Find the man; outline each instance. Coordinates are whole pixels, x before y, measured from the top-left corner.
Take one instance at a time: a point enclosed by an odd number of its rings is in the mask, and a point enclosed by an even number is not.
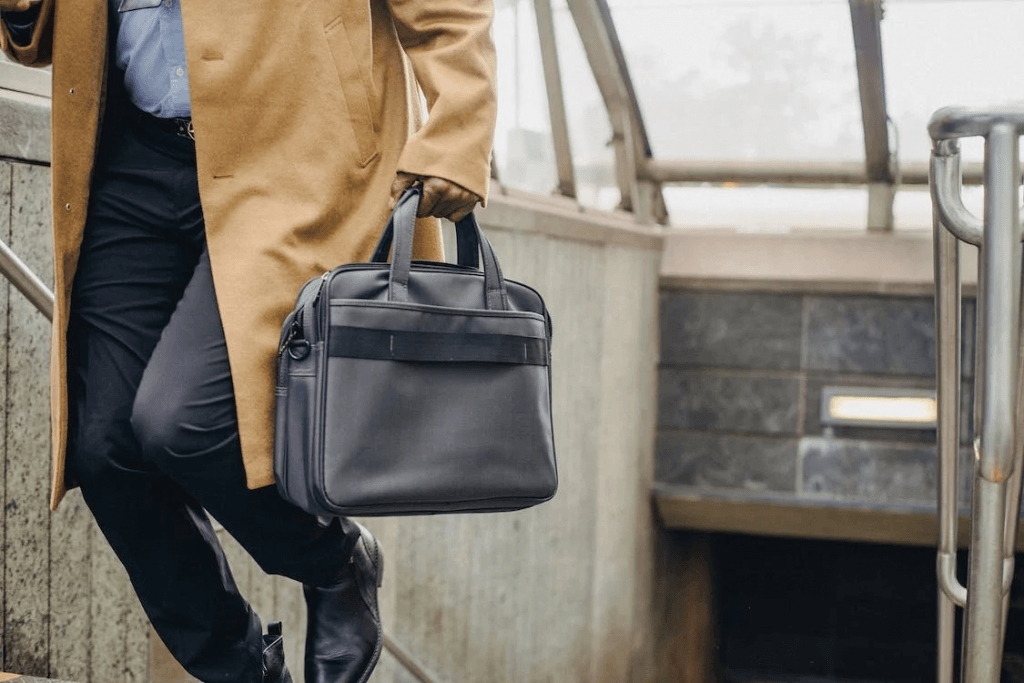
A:
[[[264,637],[260,620],[239,594],[203,509],[215,516],[266,570],[302,581],[309,611],[305,666],[307,683],[366,682],[379,656],[382,640],[376,599],[383,559],[373,535],[348,519],[325,525],[282,500],[272,486],[273,390],[278,331],[303,281],[344,262],[367,258],[394,199],[413,181],[425,186],[421,214],[461,219],[486,195],[496,107],[490,0],[216,0],[0,0],[0,48],[14,60],[32,66],[53,65],[53,160],[55,303],[52,367],[53,483],[51,505],[56,508],[68,487],[76,484],[129,574],[154,627],[185,669],[202,681],[289,682],[277,629]],[[432,218],[417,231],[418,257],[439,257],[440,231]],[[423,90],[430,118],[419,128],[417,82]]]

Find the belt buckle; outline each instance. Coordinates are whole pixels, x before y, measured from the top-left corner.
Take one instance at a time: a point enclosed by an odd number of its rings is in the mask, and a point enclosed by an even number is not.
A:
[[[187,138],[194,142],[195,140],[195,131],[192,119],[190,118],[177,118],[176,120],[178,127],[177,135]]]

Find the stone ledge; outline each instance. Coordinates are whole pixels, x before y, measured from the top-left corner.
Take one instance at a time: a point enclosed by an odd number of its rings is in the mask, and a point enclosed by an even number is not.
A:
[[[8,60],[0,54],[0,89],[9,90],[41,96],[49,99],[52,91],[52,80],[50,68],[35,68],[22,66]]]
[[[46,97],[0,88],[0,158],[5,158],[39,164],[49,164],[51,157],[50,100]]]
[[[16,681],[19,683],[71,683],[66,681],[59,681],[52,679],[45,679],[34,677],[15,674],[4,673],[0,672],[0,682],[12,681]]]
[[[487,207],[476,211],[482,227],[544,234],[552,237],[581,242],[592,242],[659,251],[663,248],[662,229],[658,226],[639,223],[629,214],[588,209],[567,198],[540,195],[503,187],[496,183],[492,187]]]
[[[652,489],[652,496],[663,526],[667,528],[784,537],[925,546],[935,546],[937,535],[936,504],[918,503],[879,503],[856,500],[818,499],[790,494],[748,493],[655,483]],[[966,547],[969,536],[969,517],[961,510],[959,529],[959,545]],[[1024,551],[1024,536],[1018,528],[1017,551]]]
[[[892,233],[844,232],[773,234],[750,234],[721,230],[674,230],[665,232],[665,247],[660,271],[663,285],[671,288],[823,293],[926,294],[934,291],[934,271],[931,232]],[[966,291],[972,291],[976,278],[976,249],[963,244],[961,251],[961,263]]]

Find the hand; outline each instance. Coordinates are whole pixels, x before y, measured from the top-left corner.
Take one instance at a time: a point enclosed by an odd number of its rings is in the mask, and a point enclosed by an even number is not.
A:
[[[42,0],[0,0],[0,11],[7,12],[21,12],[26,11],[35,5],[39,4]]]
[[[406,189],[418,181],[422,181],[422,195],[417,216],[431,216],[447,218],[455,223],[469,215],[481,200],[479,196],[455,183],[441,178],[416,175],[399,171],[393,184],[389,209],[392,210]]]

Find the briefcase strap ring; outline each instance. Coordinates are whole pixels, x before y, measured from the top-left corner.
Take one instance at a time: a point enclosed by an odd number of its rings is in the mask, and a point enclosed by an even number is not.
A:
[[[291,358],[298,361],[305,359],[309,354],[311,350],[311,346],[309,341],[305,339],[295,339],[288,342],[287,349],[288,353]]]

